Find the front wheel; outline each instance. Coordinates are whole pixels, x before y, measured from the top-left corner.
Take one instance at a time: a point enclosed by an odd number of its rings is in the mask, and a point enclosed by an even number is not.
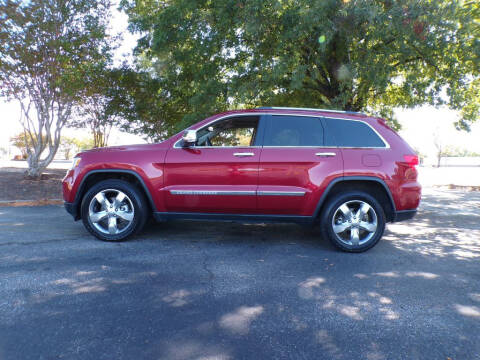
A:
[[[328,201],[321,216],[321,228],[323,235],[327,238],[337,247],[344,251],[351,252],[362,252],[367,250],[374,246],[379,241],[383,234],[385,227],[385,215],[382,207],[375,198],[366,193],[358,191],[352,191],[334,197]]]
[[[145,198],[138,188],[126,181],[113,179],[100,182],[89,189],[83,198],[81,206],[82,221],[89,232],[99,239],[105,241],[121,241],[125,240],[142,229],[148,216],[148,207]]]

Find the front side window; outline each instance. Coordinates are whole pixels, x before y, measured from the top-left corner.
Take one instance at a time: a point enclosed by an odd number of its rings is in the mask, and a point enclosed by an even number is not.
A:
[[[325,138],[326,146],[347,147],[359,147],[363,148],[380,147],[386,147],[384,142],[369,125],[361,121],[346,120],[340,119],[325,118],[327,133]]]
[[[234,146],[246,147],[254,145],[259,121],[259,116],[241,116],[222,120],[207,126],[197,131],[197,146],[229,147]]]
[[[264,146],[291,146],[295,147],[302,146],[323,146],[324,142],[324,133],[321,119],[316,117],[295,116],[289,115],[272,115],[270,121],[268,128],[265,135]]]

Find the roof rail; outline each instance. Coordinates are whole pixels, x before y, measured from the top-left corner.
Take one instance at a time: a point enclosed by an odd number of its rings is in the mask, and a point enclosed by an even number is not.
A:
[[[256,109],[264,109],[262,110],[268,109],[289,110],[313,111],[329,112],[336,113],[341,113],[358,115],[367,116],[367,114],[359,112],[350,111],[336,110],[329,109],[311,108],[291,107],[259,107]]]

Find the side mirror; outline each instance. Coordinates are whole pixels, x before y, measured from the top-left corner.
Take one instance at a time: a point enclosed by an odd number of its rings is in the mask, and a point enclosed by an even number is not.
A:
[[[184,146],[186,147],[193,146],[197,141],[197,135],[196,130],[186,130],[184,133],[182,138]]]

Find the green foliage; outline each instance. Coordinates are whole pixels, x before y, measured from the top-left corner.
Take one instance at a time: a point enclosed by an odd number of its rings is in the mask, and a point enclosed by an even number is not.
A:
[[[72,154],[76,147],[76,139],[70,137],[62,136],[60,144],[60,148],[63,152],[65,157],[65,159],[69,160],[71,158]]]
[[[394,107],[411,107],[423,104],[448,104],[451,108],[461,110],[463,117],[457,126],[465,129],[479,117],[480,11],[478,2],[442,0],[431,1],[403,0],[227,0],[221,1],[187,0],[156,1],[144,0],[122,0],[122,6],[129,16],[131,30],[144,34],[137,46],[138,64],[156,83],[154,95],[162,109],[168,109],[161,121],[170,123],[167,132],[175,131],[209,114],[238,107],[269,106],[298,106],[331,108],[368,112],[388,117],[392,125]],[[157,118],[148,116],[144,120],[150,124]],[[153,125],[150,129],[153,135],[156,130]]]
[[[78,152],[91,149],[94,147],[94,142],[93,138],[87,137],[84,137],[80,138],[73,138],[72,140],[76,150]]]
[[[24,98],[33,96],[32,92],[37,87],[45,92],[45,96],[55,97],[64,100],[78,100],[84,87],[85,77],[97,67],[108,62],[108,46],[105,42],[106,36],[106,16],[110,5],[108,1],[84,0],[66,1],[62,0],[42,1],[0,0],[0,17],[2,21],[0,32],[0,94],[8,98]]]
[[[89,128],[93,136],[93,147],[102,147],[107,146],[109,136],[112,126],[122,120],[117,116],[121,114],[118,108],[118,97],[122,92],[120,81],[122,75],[122,71],[105,67],[98,67],[91,72],[86,79],[81,100],[76,108],[76,113],[77,117],[69,124],[74,127],[85,128]]]
[[[442,156],[447,157],[480,157],[480,153],[473,152],[468,149],[459,147],[451,146],[447,146],[443,152],[442,151]]]
[[[28,144],[28,177],[38,177],[54,157],[60,143],[61,129],[69,122],[74,106],[81,101],[87,81],[97,69],[107,66],[111,57],[111,45],[105,29],[109,20],[110,0],[54,0],[42,1],[0,0],[0,96],[12,100],[18,101],[22,110],[21,120]],[[46,153],[46,157],[40,160],[40,155]]]
[[[28,153],[32,151],[31,147],[28,135],[24,132],[22,132],[16,135],[15,135],[10,138],[10,143],[21,151],[22,157],[23,159],[27,159]],[[46,136],[44,136],[42,141],[46,141]],[[34,134],[35,138],[35,142],[36,140],[36,136]]]
[[[22,132],[10,138],[10,143],[21,151],[22,155],[22,157],[26,158],[27,154],[27,143],[25,133]]]
[[[148,72],[134,70],[127,67],[114,70],[114,75],[115,80],[111,82],[108,92],[110,100],[107,111],[109,115],[115,117],[115,123],[125,129],[145,136],[150,140],[156,140],[167,137],[176,131],[179,120],[186,110],[181,111],[179,107],[183,99],[179,98],[171,98],[167,92],[162,90],[162,82],[152,77]]]

